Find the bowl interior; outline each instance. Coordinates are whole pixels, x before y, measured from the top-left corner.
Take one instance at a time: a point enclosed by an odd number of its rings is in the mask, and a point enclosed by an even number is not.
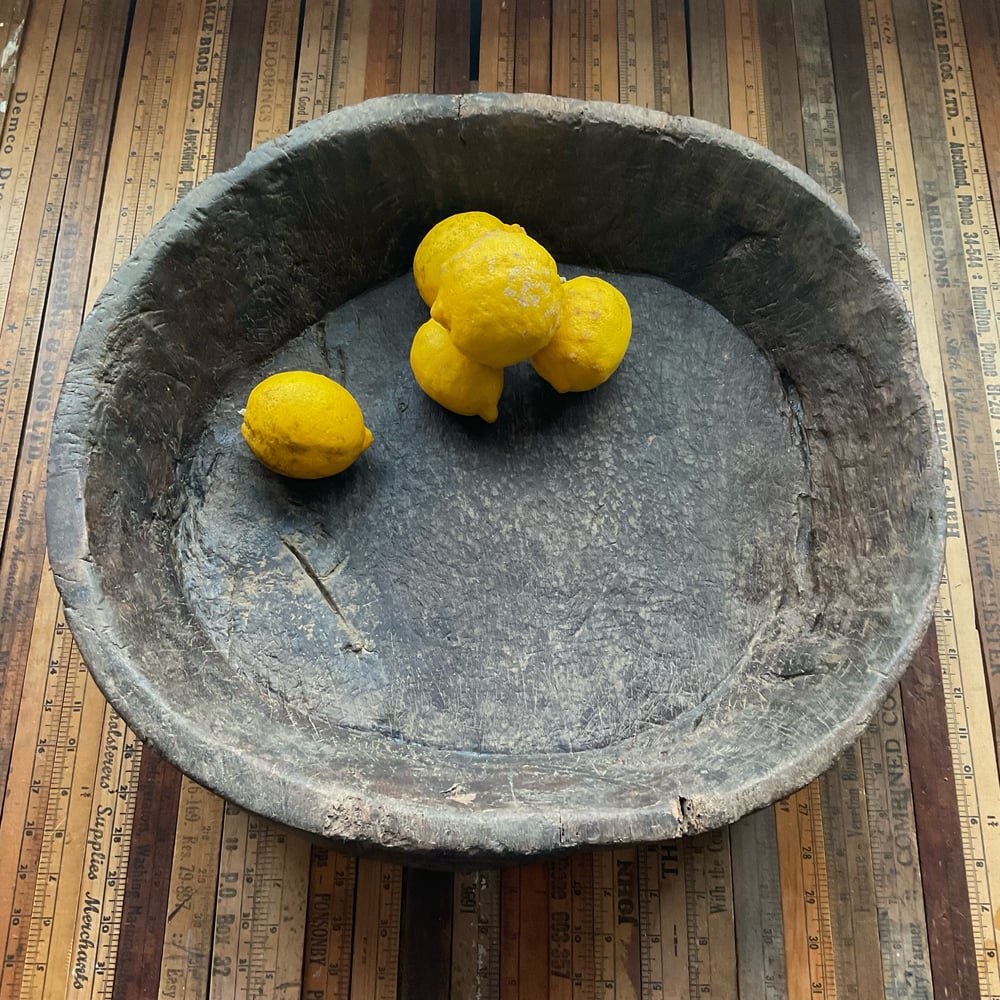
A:
[[[114,278],[82,330],[58,412],[49,479],[50,552],[72,627],[97,680],[136,730],[197,779],[253,810],[359,849],[403,849],[415,857],[492,858],[678,835],[729,821],[812,779],[853,739],[906,664],[927,623],[941,563],[942,480],[926,392],[901,300],[847,218],[795,169],[731,134],[684,118],[533,96],[385,98],[326,117],[252,153],[240,167],[204,183],[167,216]],[[417,241],[439,217],[472,208],[520,223],[556,256],[563,274],[603,273],[630,298],[635,326],[627,361],[608,384],[589,394],[559,397],[524,366],[509,371],[497,425],[452,416],[425,399],[408,373],[408,340],[427,314],[407,274]],[[266,473],[241,444],[238,412],[251,385],[268,372],[301,367],[328,372],[358,397],[377,442],[345,475],[299,484]]]

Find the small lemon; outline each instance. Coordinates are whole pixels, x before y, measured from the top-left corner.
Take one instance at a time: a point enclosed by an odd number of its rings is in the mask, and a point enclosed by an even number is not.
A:
[[[623,294],[608,282],[594,276],[580,276],[563,284],[563,299],[559,324],[549,343],[530,358],[535,370],[560,393],[589,390],[606,381],[621,363],[630,341],[632,326],[630,307]]]
[[[522,232],[495,230],[487,233],[447,260],[443,266],[439,293],[431,309],[431,316],[448,329],[455,346],[470,357],[489,367],[500,368],[525,360],[545,345],[553,334],[559,320],[562,289],[555,261],[544,247]]]
[[[343,471],[373,442],[372,434],[365,425],[361,409],[352,395],[342,386],[323,375],[307,371],[288,371],[273,375],[258,383],[250,393],[243,415],[242,434],[257,459],[270,470],[289,477],[304,479],[324,478]]]
[[[504,228],[521,231],[519,226],[508,226],[499,219],[487,212],[471,211],[452,215],[438,222],[427,234],[417,248],[413,263],[414,279],[421,297],[428,306],[432,305],[438,293],[442,265],[450,257],[488,231]]]
[[[467,416],[477,415],[489,423],[496,422],[498,415],[498,402],[503,388],[504,376],[503,370],[485,366],[466,356],[454,346],[446,329],[431,318],[419,328],[411,345],[410,364],[417,382],[428,396],[450,411]]]

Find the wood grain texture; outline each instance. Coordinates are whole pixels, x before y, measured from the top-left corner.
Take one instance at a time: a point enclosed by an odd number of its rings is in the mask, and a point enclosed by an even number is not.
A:
[[[926,911],[929,932],[928,942],[936,995],[977,995],[978,984],[971,964],[975,962],[974,943],[967,935],[972,935],[971,927],[967,927],[968,915],[962,909],[968,905],[970,891],[976,891],[971,871],[961,870],[960,840],[953,834],[942,839],[943,845],[935,837],[942,801],[947,809],[950,801],[947,794],[948,774],[946,764],[950,752],[957,751],[959,743],[950,744],[949,735],[954,736],[954,718],[945,718],[942,743],[940,717],[936,723],[939,736],[928,741],[927,751],[935,750],[933,759],[925,759],[915,749],[916,740],[922,740],[925,714],[941,713],[940,692],[927,694],[928,703],[915,706],[904,682],[903,703],[907,721],[915,810],[918,821],[917,844],[921,850],[921,863],[925,866],[924,891],[918,905]],[[882,185],[878,182],[879,159],[875,148],[874,132],[871,132],[871,144],[865,136],[872,130],[871,115],[863,43],[859,38],[863,3],[828,4],[831,41],[809,53],[810,59],[824,53],[836,66],[837,107],[834,119],[823,119],[825,129],[834,128],[844,143],[845,161],[851,176],[851,213],[862,223],[862,228],[871,243],[877,247],[883,260],[889,260],[882,203]],[[58,697],[65,686],[65,705],[72,705],[74,697],[69,687],[72,675],[63,675],[46,679],[47,657],[50,655],[61,662],[67,659],[62,657],[58,631],[50,636],[52,630],[49,611],[43,606],[44,600],[35,606],[36,614],[32,615],[27,602],[19,602],[15,608],[15,623],[35,620],[35,633],[28,655],[35,667],[30,683],[26,682],[20,705],[17,706],[17,747],[4,804],[1,844],[12,847],[13,853],[0,849],[0,872],[16,872],[20,861],[31,862],[30,837],[22,837],[17,829],[17,817],[21,812],[32,817],[40,815],[42,824],[50,829],[49,838],[66,810],[60,810],[54,769],[49,774],[38,762],[33,762],[32,732],[28,730],[43,710],[40,707],[51,694]],[[843,839],[856,833],[851,814],[850,823],[829,840],[827,851],[832,853],[832,873],[836,868],[838,874],[831,876],[838,893],[844,892],[841,909],[834,909],[834,941],[839,949],[849,949],[859,962],[852,975],[842,975],[838,967],[838,986],[845,991],[864,991],[863,996],[881,997],[887,990],[894,990],[887,995],[895,996],[908,973],[903,951],[897,948],[895,933],[888,925],[882,926],[868,908],[871,886],[870,873],[865,865],[872,850],[863,832],[853,838],[867,842],[849,864],[845,858],[850,854],[852,841]],[[153,871],[153,883],[158,876],[156,863],[150,868],[147,847],[152,826],[162,821],[169,825],[172,796],[166,794],[161,812],[154,789],[157,787],[146,780],[149,773],[145,765],[135,805],[136,832],[127,838],[132,841],[133,859],[129,861],[127,895],[131,912],[137,921],[123,928],[119,945],[126,959],[131,958],[140,939],[155,948],[155,927],[165,914],[147,910],[140,913],[140,898],[147,897],[155,911],[157,906],[153,901],[159,891],[155,884],[147,885],[148,872]],[[965,18],[965,33],[976,92],[970,100],[977,101],[991,181],[996,192],[996,140],[990,137],[996,132],[996,101],[993,98],[1000,87],[996,78],[998,61],[996,12],[987,4],[967,0],[961,7]],[[32,270],[32,281],[41,280],[40,288],[45,289],[48,278],[44,269],[51,263],[51,249],[37,258],[43,264],[27,268],[36,261],[30,255],[32,240],[30,230],[33,218],[36,228],[45,217],[39,213],[43,203],[42,185],[38,182],[24,217],[29,227],[22,234],[19,198],[22,198],[28,184],[19,187],[13,179],[5,183],[2,169],[19,163],[15,153],[8,156],[5,148],[0,148],[0,220],[9,220],[13,243],[8,238],[4,245],[16,247],[23,234],[21,252],[17,256],[22,280],[15,281],[8,304],[10,322],[18,322],[17,311],[24,309],[27,271]],[[661,958],[672,970],[664,995],[674,1000],[683,1000],[690,993],[689,960],[697,966],[701,945],[684,941],[688,916],[684,913],[685,892],[664,892],[659,912],[665,927],[669,927]],[[718,86],[718,65],[708,59],[713,45],[724,52],[725,38],[715,27],[707,35],[701,30],[713,7],[710,4],[689,4],[692,25],[691,54],[692,54],[691,74],[697,92],[700,88],[700,106],[712,113],[706,113],[706,117],[716,118],[720,108],[716,107],[715,112],[711,112],[712,101],[727,103],[725,72],[722,74],[722,85]],[[731,870],[736,894],[736,933],[742,942],[760,949],[761,944],[752,934],[749,937],[745,923],[741,926],[741,914],[752,918],[759,914],[764,926],[752,930],[768,931],[767,874],[759,865],[751,870],[755,859],[747,852],[748,842],[740,842],[738,835],[733,831],[733,870]],[[451,982],[452,997],[463,997],[472,995],[494,998],[494,985],[499,988],[500,949],[492,949],[489,945],[477,949],[474,957],[470,951],[454,968]],[[171,101],[175,114],[171,116],[173,124],[167,127],[172,137],[160,144],[152,140],[146,147],[140,182],[144,186],[154,181],[162,186],[159,202],[161,208],[173,200],[177,180],[158,172],[155,157],[161,149],[179,148],[183,137],[184,115],[182,113],[189,95],[183,94],[189,80],[179,81]],[[583,24],[583,3],[557,2],[553,11],[553,34],[559,33],[559,39],[552,39],[552,74],[554,87],[570,88],[569,65],[571,52],[579,58],[579,39],[577,49],[571,49],[570,11],[578,16],[574,24]],[[377,64],[372,61],[372,50],[378,52],[380,44],[388,66],[392,45],[392,24],[388,17],[380,20],[377,0],[367,8],[362,4],[359,13],[363,21],[370,9],[370,20],[366,25],[366,57],[359,61],[355,52],[350,63],[354,68],[351,76],[355,96],[357,94],[358,66],[360,65],[360,79],[370,76]],[[575,928],[584,931],[571,950],[572,969],[596,969],[592,935],[595,927],[593,897],[588,900],[572,892],[569,912]],[[208,941],[206,953],[197,958],[176,952],[175,941],[171,959],[165,959],[164,970],[166,970],[158,988],[163,996],[176,996],[178,980],[175,977],[186,961],[190,972],[200,963],[207,968],[210,962],[213,918],[211,900],[206,910],[199,911],[199,918],[208,921],[206,934],[198,940]],[[24,365],[30,374],[36,358],[31,354],[19,355],[12,365],[11,338],[6,328],[0,333],[0,410],[5,400],[17,399],[18,388],[16,386]],[[820,67],[822,62],[806,61],[801,43],[804,22],[799,14],[816,6],[813,0],[796,0],[791,4],[795,14],[796,46],[798,47],[798,83],[803,102],[813,111],[822,102],[822,93],[810,94],[810,84],[813,83],[812,66]],[[843,761],[840,770],[824,785],[824,810],[831,809],[839,815],[844,803],[850,801],[850,790],[857,788],[859,782],[855,773],[850,771],[849,761]],[[741,990],[759,989],[764,997],[775,985],[767,980],[768,969],[773,969],[774,950],[762,949],[763,967],[754,967],[751,971],[744,962],[745,955],[740,947],[739,975],[741,978]],[[924,49],[926,53],[938,57],[936,42],[940,41],[930,34],[937,22],[921,15],[909,18],[916,27],[909,37],[908,46]],[[735,989],[736,958],[723,947],[716,976],[709,974],[713,991],[728,995]],[[65,86],[71,48],[64,48],[63,61],[55,63],[55,86],[46,118],[48,129],[42,134],[50,140],[56,140],[55,119],[51,116],[58,105],[57,88]],[[25,779],[27,773],[49,782],[48,792],[57,796],[51,812],[24,812],[37,794],[32,791],[32,783]],[[400,4],[401,15],[412,40],[419,12],[422,23],[435,23],[434,3]],[[284,37],[284,57],[287,60],[290,52],[291,65],[295,65],[296,31],[295,22],[298,20],[298,0],[281,8],[285,10],[282,21],[289,33]],[[119,99],[119,116],[115,131],[127,130],[129,96],[141,96],[148,100],[148,91],[141,92],[123,77]],[[766,42],[761,50],[764,66],[779,66],[773,60],[775,57],[786,60],[778,73],[768,70],[771,80],[788,79],[790,46],[772,49],[769,55]],[[39,85],[32,84],[32,98],[23,105],[26,110],[39,102],[35,101],[36,96],[43,104],[47,79],[40,42],[33,49],[41,59],[36,69]],[[417,72],[424,54],[410,43],[404,44],[403,56],[409,60],[409,79],[421,81],[426,77],[433,84],[433,71],[429,75]],[[11,984],[16,983],[17,963],[10,955],[4,955],[4,971],[0,974],[0,997],[17,995],[19,988],[12,995]],[[198,877],[214,878],[210,870],[218,871],[218,861],[179,853],[175,861],[198,865]],[[175,909],[180,899],[171,898],[169,913],[177,913],[166,927],[167,936],[172,937],[175,933],[187,933],[198,928],[181,927],[188,908]],[[569,984],[554,972],[554,952],[549,949],[548,982],[551,984],[550,995],[561,998],[569,995],[566,988]],[[574,855],[566,864],[570,868],[570,884],[574,885],[573,874],[579,876],[589,869],[592,875],[592,854]],[[135,978],[128,975],[130,969],[119,970],[114,983],[115,996],[133,996]],[[192,57],[198,41],[198,25],[192,20],[182,32],[181,54],[189,53]],[[654,4],[654,25],[662,20],[664,16],[675,17],[684,4],[661,1]],[[863,965],[878,947],[886,964],[888,985],[880,989],[876,982],[883,971],[873,965]],[[948,142],[945,134],[938,134],[933,117],[923,117],[921,126],[926,130],[929,150],[934,142]],[[125,163],[113,164],[109,160],[104,186],[121,186]],[[773,107],[775,102],[794,101],[791,94],[781,84],[769,85],[768,104]],[[103,283],[96,278],[111,256],[102,251],[95,258],[90,282],[91,293]],[[351,35],[351,10],[345,18],[335,17],[329,37]],[[482,919],[484,931],[489,925],[489,906],[475,899],[470,904],[474,919]],[[155,98],[171,94],[162,77],[167,67],[161,66],[158,71],[153,61],[148,64],[156,73]],[[575,994],[589,997],[593,991],[605,988],[593,979],[573,983]],[[354,900],[352,894],[345,919],[343,908],[338,919],[348,921],[346,965],[350,967],[351,922]],[[908,102],[900,102],[891,109],[895,127],[905,127]],[[522,983],[516,987],[521,994],[533,997],[544,995],[544,988],[538,983]],[[18,457],[8,451],[0,455],[0,471],[4,476],[8,467],[12,474]],[[46,9],[50,17],[56,11],[56,23],[61,14],[61,4],[37,2],[33,5],[35,11]],[[196,819],[185,825],[183,816],[176,817],[179,838],[187,836],[198,824]],[[12,892],[16,889],[15,899],[28,901],[30,911],[30,892],[26,896],[19,881],[11,875],[9,883]],[[227,132],[220,126],[213,138],[217,150],[224,157]],[[561,914],[560,903],[552,895],[551,868],[549,885],[549,918]],[[523,56],[519,38],[512,38],[509,50],[512,65]],[[420,897],[424,894],[415,881],[407,906],[420,907]],[[614,38],[599,29],[597,51],[607,51],[607,42],[614,43]],[[465,941],[487,942],[488,933],[480,937],[468,928],[461,929]],[[66,37],[72,39],[73,2],[67,3]],[[863,954],[856,943],[851,946],[847,935],[865,934]],[[42,155],[36,174],[43,179],[47,163],[45,162],[45,141],[40,148]],[[961,265],[960,252],[956,247],[948,258],[951,268]],[[783,6],[777,0],[761,0],[756,6],[762,13],[768,6]],[[9,907],[3,903],[6,890],[0,889],[0,915],[6,920]],[[944,858],[945,849],[950,848],[950,857],[927,869],[927,858]],[[532,44],[531,27],[536,24],[531,17],[520,25],[527,29],[528,45]],[[335,992],[344,981],[327,979],[323,986]],[[189,980],[202,992],[207,992],[207,978]],[[971,804],[967,800],[955,807],[962,817],[966,817]],[[956,1],[940,5],[947,15],[960,7]],[[75,878],[72,872],[64,871],[57,877],[69,884]],[[134,27],[130,47],[137,48],[142,42]],[[681,876],[661,874],[662,884],[668,885]],[[675,51],[678,38],[684,43],[684,32],[669,35]],[[66,938],[67,917],[61,918],[60,941]],[[156,994],[155,975],[150,978],[147,993]],[[435,895],[433,888],[428,889],[427,906],[433,906]],[[495,955],[496,963],[493,979],[486,969]],[[911,105],[912,109],[922,115],[930,105]],[[613,60],[604,65],[605,75],[609,69],[621,69]],[[442,38],[447,38],[451,25],[441,23]],[[851,30],[843,31],[845,22],[856,21],[853,35]],[[618,988],[626,995],[633,984],[623,982]],[[587,82],[582,78],[573,80],[574,87],[581,89]],[[14,133],[18,141],[30,135],[29,130]],[[197,14],[200,4],[196,2],[184,5]],[[896,15],[909,9],[906,4],[896,4]],[[51,857],[42,852],[41,865],[49,865]],[[845,108],[853,102],[853,117],[845,116]],[[498,12],[495,30],[502,30],[502,16]],[[500,879],[491,886],[495,903]],[[239,5],[233,11],[233,23],[239,23]],[[92,746],[83,753],[91,761],[95,751]],[[875,785],[868,784],[877,790],[886,777],[874,779]],[[846,885],[842,877],[847,870],[854,873]],[[933,19],[938,5],[926,5]],[[352,46],[343,41],[343,53],[352,52]],[[4,257],[5,262],[13,262],[13,249]],[[220,946],[218,956],[223,959],[227,955],[225,948]],[[453,906],[457,915],[460,902],[457,894]],[[920,90],[918,83],[907,85],[907,90]],[[662,73],[663,61],[658,60],[654,68]],[[330,937],[330,941],[341,941],[346,937],[342,930],[339,938]],[[926,722],[928,733],[934,730],[933,720]],[[236,64],[231,50],[228,62],[232,68]],[[13,369],[14,385],[12,387],[7,376]],[[268,9],[282,7],[281,3],[271,2]],[[943,667],[945,679],[950,677],[947,664]],[[69,885],[68,893],[76,893],[78,887]],[[601,72],[589,74],[600,82]],[[58,977],[52,979],[51,988],[57,988]],[[50,142],[50,152],[56,150],[57,142]],[[83,267],[87,261],[81,256],[78,266]],[[755,981],[747,976],[752,971],[758,977]],[[505,9],[515,10],[514,3],[507,4]],[[353,33],[353,41],[357,43],[360,33]],[[15,529],[8,526],[8,540]],[[47,840],[46,852],[55,841]],[[233,100],[235,91],[229,90],[229,99]],[[222,88],[223,101],[227,93],[225,85]],[[335,949],[337,955],[344,955],[343,949]],[[818,134],[820,122],[813,123]],[[712,89],[704,81],[713,80]],[[431,65],[433,66],[433,46],[431,47]],[[950,637],[941,641],[951,644]],[[82,4],[77,4],[77,17]],[[52,231],[53,244],[57,231]],[[683,25],[683,9],[679,15]],[[860,791],[864,791],[864,783],[860,783]],[[83,814],[74,808],[74,815]],[[102,728],[98,719],[97,732]],[[31,983],[41,982],[40,976]],[[596,23],[600,24],[600,9]],[[910,79],[920,79],[911,73]],[[930,820],[921,810],[927,810]],[[314,871],[320,870],[314,861]],[[197,898],[193,905],[201,906]],[[330,997],[341,993],[329,992]],[[240,875],[234,868],[231,874]],[[954,781],[950,783],[954,795]],[[421,89],[430,89],[421,83]],[[926,311],[920,315],[926,320]],[[172,886],[170,892],[181,886]],[[252,934],[251,931],[244,932],[244,936]],[[728,109],[723,114],[728,119]],[[44,910],[37,909],[36,916]],[[704,954],[711,954],[711,947]],[[505,953],[503,958],[510,965]],[[26,76],[30,66],[25,67]],[[273,33],[277,28],[268,28]],[[978,641],[974,633],[973,642]],[[777,891],[778,885],[771,886]]]
[[[935,633],[931,628],[901,684],[913,796],[913,807],[916,819],[934,992],[935,996],[980,997],[980,985],[962,853],[958,847],[962,840],[941,682],[941,670]]]

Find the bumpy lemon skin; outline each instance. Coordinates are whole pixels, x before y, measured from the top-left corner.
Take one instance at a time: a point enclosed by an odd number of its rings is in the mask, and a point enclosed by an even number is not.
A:
[[[255,456],[266,468],[283,476],[300,479],[320,479],[340,473],[350,466],[372,443],[373,435],[365,425],[361,408],[350,392],[331,379],[317,373],[305,371],[289,371],[273,375],[258,383],[250,393],[243,414],[241,433]]]
[[[431,316],[448,329],[456,347],[471,358],[492,368],[502,368],[525,360],[549,342],[559,321],[562,288],[555,261],[545,248],[524,233],[496,230],[485,234],[445,262],[442,271],[440,290],[431,310]]]
[[[504,374],[502,369],[495,369],[481,364],[466,356],[455,347],[446,329],[431,318],[417,330],[410,350],[410,365],[417,383],[430,398],[452,412],[466,416],[478,416],[488,423],[496,422],[499,414],[498,402],[503,390]]]
[[[563,284],[563,299],[559,324],[549,343],[531,357],[531,363],[538,374],[560,393],[588,391],[608,380],[623,360],[631,338],[633,320],[626,297],[611,284],[595,276],[580,276]]]
[[[426,304],[431,306],[438,294],[442,267],[446,260],[487,232],[503,228],[519,229],[519,227],[508,227],[498,218],[486,212],[471,211],[452,215],[440,221],[431,228],[418,246],[413,261],[413,275],[419,293]]]

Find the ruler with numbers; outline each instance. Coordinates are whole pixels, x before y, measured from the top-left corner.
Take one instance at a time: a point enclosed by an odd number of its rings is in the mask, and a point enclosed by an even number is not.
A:
[[[969,891],[982,996],[1000,996],[1000,969],[997,962],[993,916],[1000,848],[996,828],[979,822],[980,815],[998,815],[1000,794],[984,666],[976,625],[972,577],[963,522],[957,455],[949,421],[939,315],[931,283],[933,248],[927,244],[906,106],[894,15],[887,3],[865,0],[863,17],[869,64],[869,79],[888,232],[890,261],[895,281],[903,293],[916,325],[921,360],[938,416],[938,429],[946,466],[946,483],[955,516],[948,519],[946,565],[936,617],[955,774],[963,836],[963,851],[968,868]]]

